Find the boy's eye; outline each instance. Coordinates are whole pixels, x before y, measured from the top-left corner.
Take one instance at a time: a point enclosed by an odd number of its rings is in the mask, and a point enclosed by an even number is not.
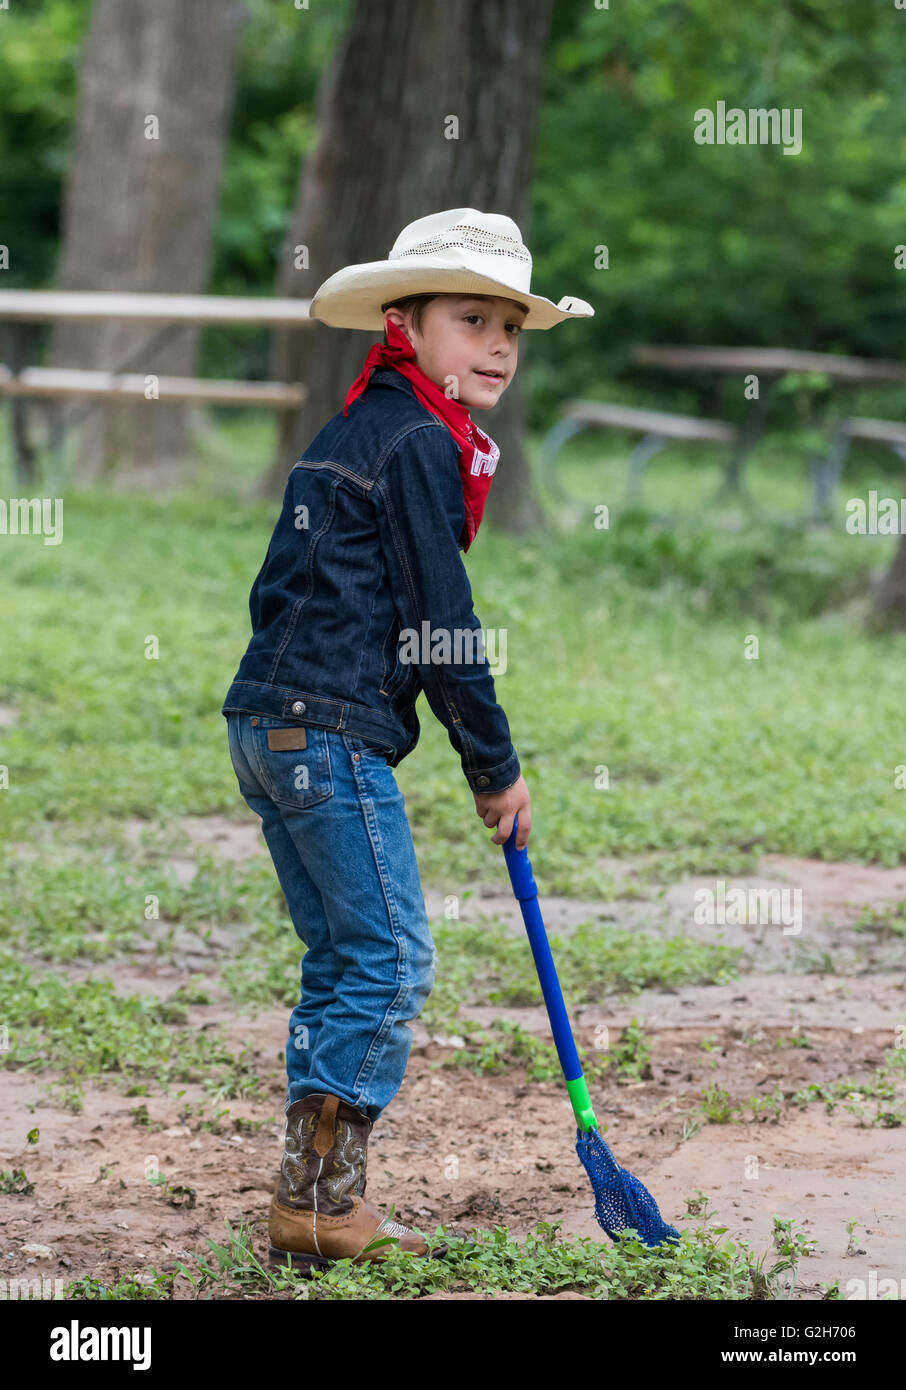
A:
[[[507,328],[515,329],[515,333],[511,336],[517,336],[522,330],[521,324],[513,323],[508,323]],[[464,321],[481,320],[482,316],[476,313],[464,315]]]

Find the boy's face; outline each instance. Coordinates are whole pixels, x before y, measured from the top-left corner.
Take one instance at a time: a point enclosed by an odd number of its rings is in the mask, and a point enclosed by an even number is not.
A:
[[[415,348],[417,366],[443,390],[452,387],[449,394],[469,409],[489,409],[495,405],[515,374],[518,352],[517,339],[528,312],[514,300],[490,296],[440,295],[428,303],[424,310],[421,333],[413,326],[411,313],[404,314],[396,309],[387,309],[384,321],[391,318],[401,328]],[[482,375],[485,371],[499,375]]]

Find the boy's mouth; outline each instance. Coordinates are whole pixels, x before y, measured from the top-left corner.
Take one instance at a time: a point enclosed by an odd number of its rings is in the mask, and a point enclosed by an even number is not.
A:
[[[503,372],[496,370],[481,370],[475,369],[477,375],[481,376],[486,380],[503,382]]]

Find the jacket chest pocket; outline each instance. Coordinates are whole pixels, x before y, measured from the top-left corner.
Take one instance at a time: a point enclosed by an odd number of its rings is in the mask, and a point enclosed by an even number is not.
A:
[[[268,726],[262,725],[257,728],[256,748],[260,780],[274,802],[290,809],[304,809],[317,805],[332,796],[334,790],[328,736],[325,730],[307,726],[293,726],[289,729],[276,724]],[[281,743],[302,742],[303,736],[305,747],[284,747]],[[268,739],[268,734],[278,732],[285,737]],[[297,732],[298,738],[286,737]]]

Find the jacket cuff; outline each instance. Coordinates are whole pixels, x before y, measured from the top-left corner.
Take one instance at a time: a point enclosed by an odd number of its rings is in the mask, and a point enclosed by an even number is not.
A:
[[[469,785],[473,792],[487,795],[491,795],[507,789],[519,779],[521,772],[518,756],[514,751],[508,759],[492,768],[481,770],[463,770]]]

